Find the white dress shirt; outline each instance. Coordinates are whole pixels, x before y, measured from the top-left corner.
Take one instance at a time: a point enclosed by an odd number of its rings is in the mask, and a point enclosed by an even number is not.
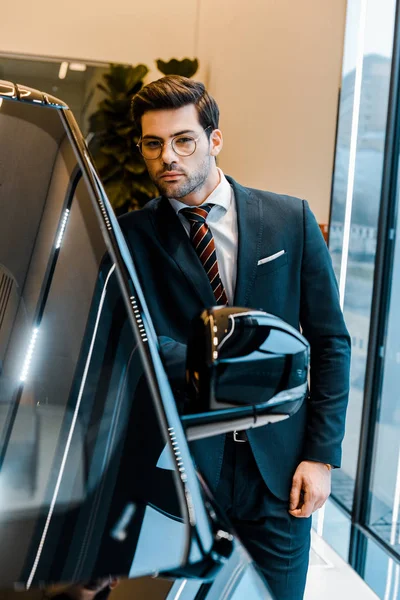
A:
[[[229,304],[233,306],[236,283],[237,269],[238,232],[236,204],[233,189],[225,177],[222,171],[218,168],[220,176],[220,182],[214,190],[206,199],[203,204],[214,204],[207,218],[207,223],[214,237],[219,271],[220,276],[226,292]],[[188,205],[175,199],[168,199],[171,205],[177,214],[189,237],[190,235],[190,223],[179,211],[183,208],[187,208]]]

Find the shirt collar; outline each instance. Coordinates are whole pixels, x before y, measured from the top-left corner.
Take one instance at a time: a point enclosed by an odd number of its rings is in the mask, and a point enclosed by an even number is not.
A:
[[[231,187],[228,181],[222,171],[219,167],[217,167],[220,177],[219,183],[212,193],[207,197],[203,204],[211,204],[220,206],[224,209],[225,213],[229,208],[232,200]],[[176,199],[169,198],[169,201],[172,207],[177,214],[181,209],[189,207],[188,205]]]

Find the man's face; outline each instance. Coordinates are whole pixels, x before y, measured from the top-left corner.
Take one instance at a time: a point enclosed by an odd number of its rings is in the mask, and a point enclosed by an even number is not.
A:
[[[195,105],[188,105],[177,109],[159,110],[149,111],[142,116],[142,139],[156,139],[164,143],[160,157],[152,160],[145,159],[150,177],[157,187],[162,195],[184,201],[188,195],[206,192],[215,173],[216,167],[214,158],[222,146],[222,137],[219,130],[214,130],[209,140],[207,133],[199,123],[197,111]],[[189,156],[181,156],[175,153],[169,142],[178,135],[183,137],[186,135],[197,139],[195,152]]]

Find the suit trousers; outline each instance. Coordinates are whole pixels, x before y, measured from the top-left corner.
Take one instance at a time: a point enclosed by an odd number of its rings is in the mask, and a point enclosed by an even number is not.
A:
[[[214,491],[216,500],[230,520],[241,541],[262,572],[276,600],[302,600],[303,598],[309,559],[311,518],[294,518],[288,512],[288,501],[283,501],[271,493],[261,476],[257,466],[249,442],[234,442],[232,434],[226,435],[222,470],[217,487]]]

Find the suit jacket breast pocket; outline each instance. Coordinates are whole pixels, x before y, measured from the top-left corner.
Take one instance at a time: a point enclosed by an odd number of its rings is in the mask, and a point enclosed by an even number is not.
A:
[[[257,266],[256,276],[257,278],[271,273],[277,270],[286,265],[288,261],[287,256],[287,251],[285,253],[273,260],[264,263]]]

